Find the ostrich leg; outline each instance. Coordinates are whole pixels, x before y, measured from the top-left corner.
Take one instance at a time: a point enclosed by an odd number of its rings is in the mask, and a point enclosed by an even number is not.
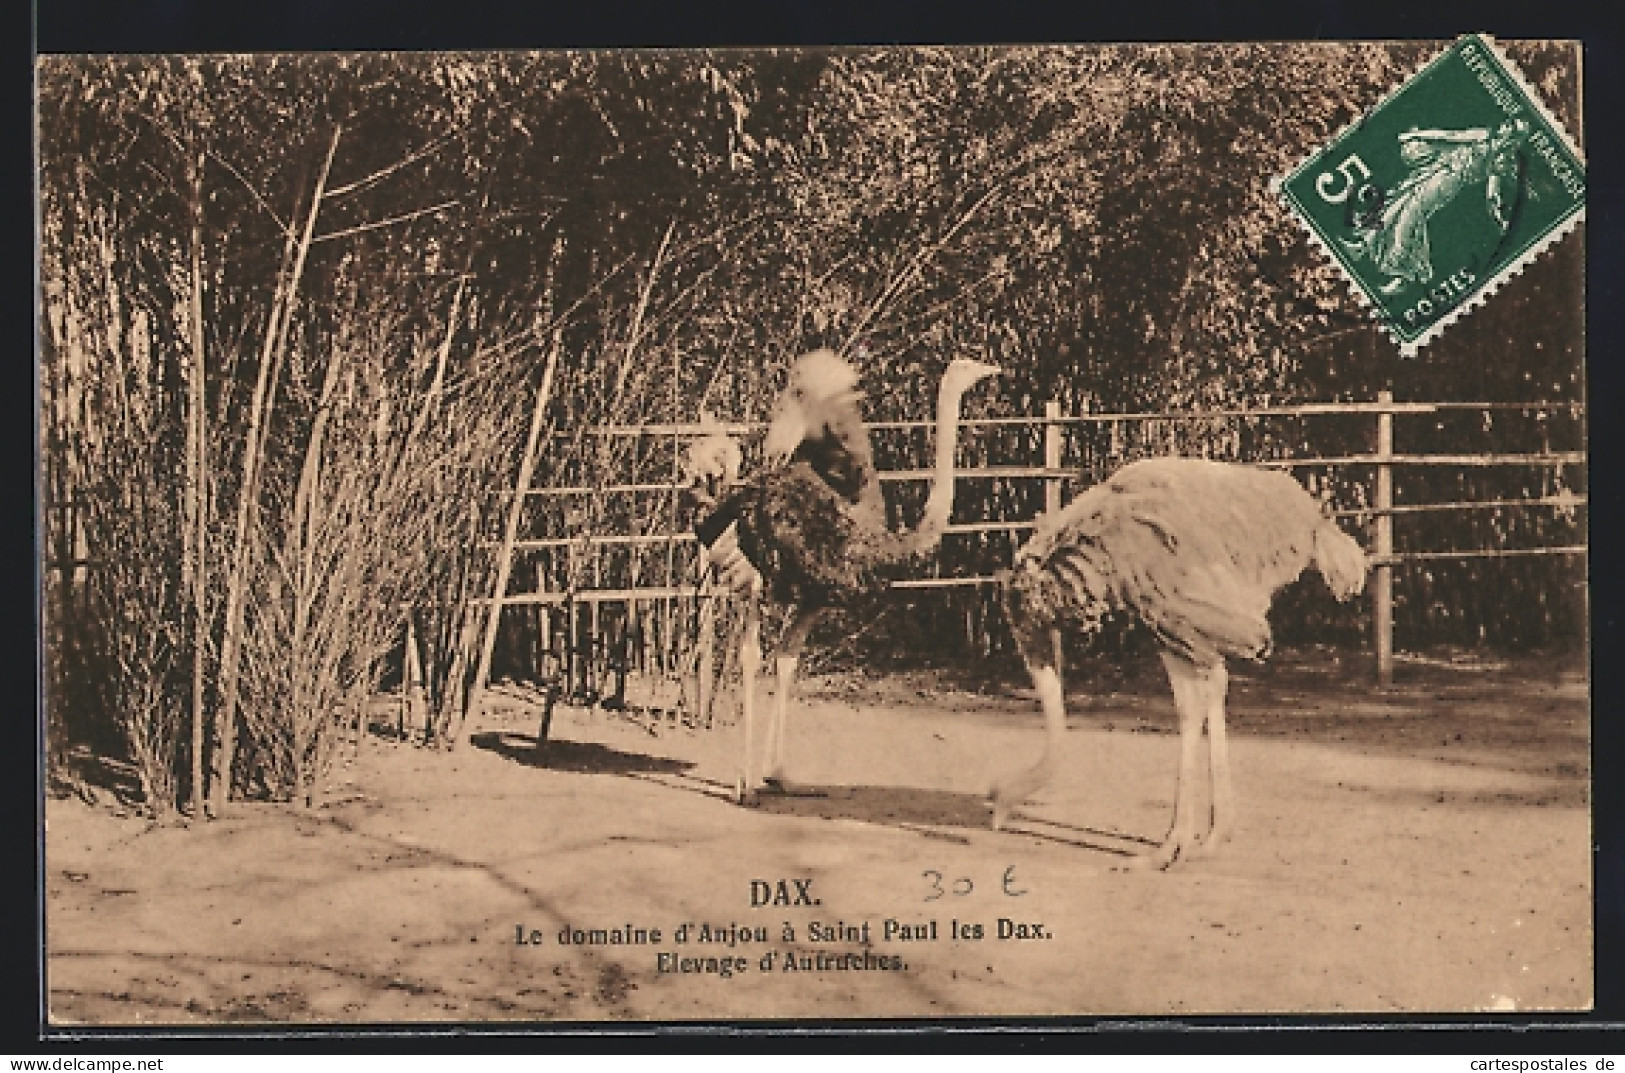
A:
[[[760,640],[760,605],[758,600],[749,597],[745,603],[740,652],[741,684],[741,708],[743,728],[743,753],[740,771],[736,781],[735,797],[736,803],[745,804],[755,792],[754,765],[754,730],[755,686],[762,659]]]
[[[800,657],[811,629],[824,612],[821,608],[798,608],[794,612],[775,659],[777,678],[774,718],[769,737],[766,782],[769,786],[782,790],[788,787],[783,774],[784,752],[789,707],[795,677]]]
[[[996,831],[1004,826],[1017,806],[1050,781],[1065,731],[1064,695],[1060,674],[1061,664],[1061,638],[1058,630],[1050,630],[1048,654],[1018,631],[1017,639],[1045,716],[1046,728],[1045,751],[1036,765],[1004,780],[994,788],[991,797],[993,808],[993,827]]]
[[[1204,671],[1203,696],[1209,752],[1209,771],[1211,787],[1211,828],[1201,847],[1192,855],[1201,855],[1210,852],[1229,837],[1234,824],[1234,800],[1229,761],[1227,735],[1225,724],[1225,700],[1228,683],[1228,671],[1221,661]]]
[[[1180,763],[1176,788],[1173,824],[1165,840],[1155,851],[1133,860],[1129,868],[1167,868],[1177,857],[1194,855],[1208,830],[1208,819],[1197,814],[1203,811],[1198,802],[1205,796],[1201,783],[1210,777],[1214,763],[1212,750],[1206,758],[1202,757],[1204,725],[1208,719],[1214,679],[1212,667],[1201,667],[1182,657],[1165,651],[1162,656],[1174,697],[1180,732]]]

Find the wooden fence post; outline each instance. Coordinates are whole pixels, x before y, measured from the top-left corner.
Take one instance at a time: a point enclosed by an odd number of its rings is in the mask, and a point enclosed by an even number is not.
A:
[[[425,676],[419,643],[416,634],[413,614],[409,609],[407,619],[403,671],[402,694],[402,721],[398,728],[399,741],[408,740],[408,729],[423,731],[424,741],[428,741],[427,697],[425,686]]]
[[[538,631],[536,673],[544,680],[558,677],[558,668],[553,658],[554,646],[552,604],[537,604],[538,616]],[[542,564],[538,562],[536,571],[537,575],[536,589],[538,593],[547,592],[547,574]]]
[[[1058,399],[1051,399],[1045,404],[1044,455],[1044,466],[1050,473],[1045,476],[1045,512],[1052,515],[1061,509],[1061,479],[1058,473],[1062,464],[1062,451],[1061,404]]]
[[[567,627],[566,634],[566,670],[564,695],[573,703],[586,694],[585,676],[581,669],[580,649],[579,606],[576,597],[577,588],[572,584],[566,598]]]
[[[1373,579],[1373,603],[1378,682],[1380,688],[1393,685],[1394,658],[1393,641],[1393,572],[1390,559],[1393,553],[1393,496],[1391,459],[1393,455],[1393,413],[1390,409],[1379,412],[1377,430],[1375,507],[1376,511],[1375,555],[1378,560]],[[1379,404],[1393,403],[1393,391],[1384,390],[1378,393]]]

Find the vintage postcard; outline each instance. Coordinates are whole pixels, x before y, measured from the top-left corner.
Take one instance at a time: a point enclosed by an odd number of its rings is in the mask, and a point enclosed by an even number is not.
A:
[[[49,1028],[627,1024],[1468,1013],[1491,1019],[1594,1005],[1581,51],[1576,43],[1467,36],[1458,41],[44,57],[37,62],[46,987]]]

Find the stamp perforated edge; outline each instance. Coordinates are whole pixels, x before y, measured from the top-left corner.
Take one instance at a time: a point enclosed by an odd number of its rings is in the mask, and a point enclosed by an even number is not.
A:
[[[1515,276],[1578,226],[1585,217],[1585,201],[1507,264],[1463,301],[1409,342],[1401,338],[1379,304],[1371,298],[1355,273],[1351,272],[1309,219],[1307,213],[1297,208],[1285,186],[1373,113],[1385,106],[1422,74],[1445,59],[1462,41],[1471,38],[1483,46],[1504,73],[1520,89],[1531,106],[1583,166],[1586,162],[1583,153],[1564,124],[1547,108],[1543,98],[1488,33],[1464,34],[1398,81],[1379,101],[1364,110],[1284,175],[1270,179],[1269,188],[1285,205],[1287,212],[1310,237],[1314,246],[1342,273],[1351,293],[1396,344],[1402,357],[1413,358],[1426,345],[1462,317],[1485,303],[1508,279]]]

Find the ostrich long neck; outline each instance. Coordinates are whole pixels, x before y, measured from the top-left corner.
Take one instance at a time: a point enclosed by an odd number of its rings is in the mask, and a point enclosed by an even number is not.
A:
[[[940,389],[938,398],[934,472],[931,489],[920,524],[909,538],[910,549],[917,553],[933,552],[941,541],[951,516],[955,495],[954,463],[960,420],[961,401],[966,386],[957,386],[945,380]]]

